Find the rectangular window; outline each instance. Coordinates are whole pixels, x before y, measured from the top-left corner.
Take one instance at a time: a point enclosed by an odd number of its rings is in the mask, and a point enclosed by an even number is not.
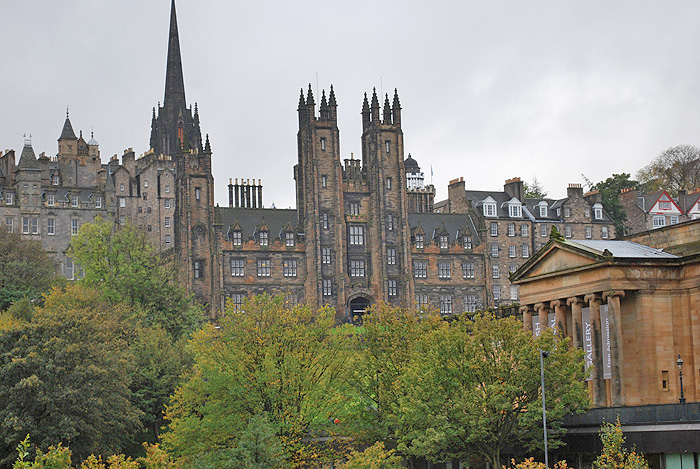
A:
[[[169,217],[165,217],[164,221],[164,225],[166,228],[170,228],[171,226],[171,218]]]
[[[326,147],[327,139],[322,137],[320,140],[321,151],[326,151]]]
[[[602,226],[601,229],[601,235],[602,239],[608,239],[609,237],[609,228],[606,226]]]
[[[55,206],[55,194],[48,194],[47,197],[47,206],[51,207]]]
[[[415,296],[415,300],[417,308],[419,309],[428,307],[428,295],[426,294],[416,294]]]
[[[386,153],[390,153],[390,141],[386,140],[388,141],[385,141],[385,149]]]
[[[120,185],[120,192],[124,192],[125,190],[125,185],[126,184],[122,183]]]
[[[516,285],[511,285],[510,288],[510,299],[513,300],[518,300],[519,297],[518,292],[518,286]]]
[[[414,277],[417,278],[426,278],[427,276],[427,261],[415,260],[413,262],[413,269]]]
[[[25,234],[29,234],[30,232],[30,218],[28,217],[22,217],[22,233]]]
[[[242,235],[241,231],[236,230],[231,233],[231,240],[233,245],[236,246],[241,246],[242,244]]]
[[[8,205],[12,205],[13,203],[13,193],[7,193],[6,196],[6,204]]]
[[[170,209],[171,207],[171,199],[165,199],[164,202],[164,208],[166,209]]]
[[[171,243],[171,235],[167,234],[169,235],[165,235],[165,241],[166,245],[170,245]]]
[[[331,262],[331,248],[326,247],[322,248],[321,249],[322,264],[330,264]]]
[[[522,215],[522,207],[519,205],[513,203],[509,205],[509,216],[515,218],[520,218]]]
[[[76,219],[72,219],[71,222],[71,235],[77,235],[79,230],[79,220]]]
[[[498,265],[493,265],[492,268],[492,278],[500,278],[499,267]]]
[[[121,225],[125,225],[126,222],[125,215],[120,215],[119,220],[119,224]]]
[[[392,179],[393,178],[389,177],[387,179],[387,190],[391,190],[392,188]]]
[[[567,238],[571,238],[572,236],[572,227],[569,225],[565,225],[564,230],[566,239]]]
[[[270,277],[271,273],[271,260],[267,259],[257,259],[257,277]]]
[[[233,304],[233,309],[236,311],[240,311],[242,308],[245,296],[244,294],[240,293],[234,293],[229,296],[230,300],[230,303]]]
[[[516,245],[509,245],[509,257],[512,258],[516,257]]]
[[[498,257],[499,253],[499,248],[498,243],[491,243],[490,245],[491,257]]]
[[[452,312],[452,296],[450,295],[440,295],[439,300],[440,298],[440,313],[443,314],[451,314]]]
[[[590,209],[588,208],[587,207],[584,211],[584,216],[586,219],[590,218]]]
[[[669,386],[669,372],[665,370],[661,372],[661,378],[662,376],[661,383],[662,391],[669,391],[670,387]]]
[[[602,213],[603,213],[602,208],[595,208],[594,213],[595,219],[597,219],[599,220],[603,218]]]
[[[39,225],[38,218],[36,217],[32,217],[31,220],[31,233],[34,234],[39,234]]]
[[[397,280],[395,279],[388,279],[387,282],[387,292],[389,297],[396,297],[397,295]]]
[[[415,245],[417,249],[423,249],[424,247],[424,235],[422,234],[416,234],[415,237]]]
[[[522,257],[525,258],[529,258],[529,246],[527,245],[522,245],[521,248]]]
[[[297,262],[294,258],[289,260],[283,260],[283,273],[284,277],[297,277]]]
[[[231,277],[245,277],[245,259],[231,259]]]
[[[359,215],[359,204],[355,202],[351,202],[349,206],[350,215],[356,216]]]
[[[322,178],[322,186],[323,188],[327,188],[327,177],[326,175],[322,175],[321,180]]]
[[[102,196],[97,196],[95,200],[95,208],[102,208]]]
[[[494,236],[498,236],[498,224],[495,222],[491,222],[490,225],[490,235],[496,237]]]
[[[5,223],[7,231],[11,233],[15,232],[14,231],[13,221],[13,217],[6,217],[5,219]]]
[[[262,246],[268,246],[269,244],[268,231],[260,231],[259,234],[259,245]]]
[[[324,229],[328,229],[328,214],[325,212],[323,212],[321,216],[322,228]]]
[[[501,296],[501,289],[500,285],[494,285],[492,291],[494,300],[500,300]]]
[[[170,187],[169,185],[165,185],[165,193],[170,193]]]
[[[143,211],[143,210],[141,206],[140,206],[138,208],[137,206],[137,211],[140,215]]]
[[[565,218],[567,218],[571,216],[571,209],[569,207],[565,207],[564,210],[564,214]]]
[[[509,271],[510,273],[514,273],[517,269],[519,267],[515,264],[510,264],[509,267]]]
[[[484,216],[490,217],[496,215],[496,205],[492,203],[485,203],[483,206],[483,210]]]
[[[201,199],[201,188],[197,187],[195,189],[195,199],[196,201],[200,201]]]
[[[126,198],[124,197],[119,197],[119,205],[121,208],[125,208],[126,206]]]
[[[541,205],[539,205],[540,217],[542,217],[543,218],[548,216],[547,211],[548,211],[548,207],[544,203]]]
[[[659,204],[659,208],[662,210],[670,210],[671,208],[671,202],[669,201],[660,201]]]
[[[294,247],[295,243],[294,233],[292,232],[286,232],[285,235],[285,243],[286,247]]]
[[[547,237],[548,235],[547,229],[547,225],[545,224],[541,224],[540,227],[540,236],[543,237]]]
[[[364,245],[364,226],[352,225],[349,227],[350,237],[350,245]]]
[[[507,235],[510,237],[514,237],[515,235],[515,223],[509,223],[508,226]]]
[[[64,271],[65,277],[69,280],[74,280],[75,276],[74,275],[74,265],[72,259],[68,257],[65,258],[64,267]]]
[[[323,279],[322,282],[322,290],[323,296],[331,296],[332,294],[332,280],[330,279]]]
[[[394,226],[393,219],[393,215],[391,214],[387,214],[387,228],[389,231],[393,231]]]
[[[472,237],[470,236],[464,236],[463,240],[464,248],[467,249],[472,249]]]
[[[55,235],[55,219],[53,218],[48,218],[47,221],[47,234],[50,235]]]
[[[464,295],[463,299],[464,311],[464,312],[471,313],[476,312],[477,308],[478,299],[476,295]]]
[[[446,235],[440,235],[439,238],[439,247],[442,249],[447,249],[449,246],[448,240],[448,236]]]
[[[674,225],[679,223],[679,217],[677,216],[671,216],[670,219],[670,225]]]
[[[202,278],[202,265],[200,261],[194,261],[193,266],[193,274],[195,279],[199,279]]]
[[[397,249],[389,247],[391,248],[387,248],[387,264],[390,265],[395,265],[396,263],[396,250]]]
[[[520,231],[521,237],[528,237],[528,225],[524,224],[523,223],[520,227]]]
[[[449,262],[438,262],[438,277],[441,279],[450,279],[451,277],[451,263]]]
[[[350,260],[350,277],[365,277],[365,264],[364,260]]]
[[[471,279],[475,278],[475,267],[473,263],[469,263],[463,262],[462,264],[463,278],[466,279]]]
[[[592,237],[592,226],[586,226],[585,229],[585,238],[587,239],[591,239]]]
[[[657,228],[665,226],[665,216],[661,215],[659,216],[654,216],[653,219],[653,228]]]

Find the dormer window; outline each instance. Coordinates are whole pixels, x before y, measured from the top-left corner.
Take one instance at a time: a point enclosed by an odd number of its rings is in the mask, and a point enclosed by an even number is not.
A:
[[[541,201],[538,205],[539,209],[539,213],[541,218],[546,218],[548,215],[548,207],[546,202],[545,201]]]
[[[6,196],[6,204],[8,205],[12,205],[13,203],[13,193],[7,193]]]
[[[240,230],[236,230],[232,232],[232,234],[231,238],[233,246],[241,246],[242,244],[242,234]]]
[[[484,216],[488,217],[492,217],[496,216],[496,203],[494,202],[484,202],[483,205],[483,212]]]
[[[464,248],[467,249],[472,249],[472,237],[470,236],[464,236],[463,240]]]
[[[512,218],[521,218],[522,216],[522,209],[520,204],[512,203],[510,204],[509,205],[509,216]]]
[[[423,249],[424,247],[424,235],[422,234],[416,234],[415,237],[415,247],[418,249]]]
[[[295,244],[294,233],[292,232],[286,232],[285,235],[285,245],[288,247],[293,247]]]
[[[446,249],[449,247],[448,236],[446,235],[440,235],[439,238],[439,245],[440,249]]]
[[[594,218],[597,220],[602,220],[603,216],[603,208],[601,204],[600,203],[596,203],[593,207],[594,214]]]
[[[260,231],[259,236],[259,245],[262,246],[268,246],[269,244],[268,231]]]

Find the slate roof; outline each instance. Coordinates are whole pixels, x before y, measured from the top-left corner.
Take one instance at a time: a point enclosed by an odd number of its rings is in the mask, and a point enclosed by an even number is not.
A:
[[[601,255],[607,250],[616,258],[652,259],[667,258],[678,258],[678,256],[664,252],[661,250],[629,241],[611,240],[570,240],[566,243],[588,250],[592,250]]]
[[[31,145],[25,145],[22,151],[19,162],[17,166],[18,169],[34,169],[39,170],[40,168],[39,164],[33,149]]]
[[[294,209],[260,209],[245,208],[215,207],[215,213],[216,221],[220,220],[223,225],[223,231],[226,235],[236,224],[240,225],[243,240],[252,238],[261,225],[265,223],[271,236],[271,240],[278,236],[289,223],[295,229],[297,225],[297,211]]]
[[[58,140],[77,140],[77,138],[74,132],[70,121],[68,117],[66,117],[62,131],[62,132]]]
[[[475,242],[478,241],[478,233],[476,229],[476,221],[471,218],[468,214],[425,213],[409,213],[408,220],[412,234],[419,225],[428,238],[432,239],[435,238],[438,232],[444,227],[449,237],[449,241],[453,242],[462,237],[466,228],[469,231]]]

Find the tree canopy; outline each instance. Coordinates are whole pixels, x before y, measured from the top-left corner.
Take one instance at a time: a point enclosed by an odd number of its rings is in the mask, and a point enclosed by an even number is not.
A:
[[[636,187],[639,183],[631,178],[630,173],[623,173],[619,174],[615,174],[603,181],[590,185],[591,190],[598,190],[601,195],[601,203],[605,211],[614,220],[616,237],[624,236],[626,233],[625,223],[627,218],[626,213],[620,199],[621,190]]]
[[[542,183],[534,175],[532,182],[524,181],[524,195],[526,198],[543,199],[547,197],[548,193],[545,189]]]
[[[684,144],[666,149],[647,165],[638,171],[636,177],[642,183],[647,185],[649,191],[666,190],[673,196],[677,196],[680,189],[689,190],[700,186],[700,148],[692,145]]]

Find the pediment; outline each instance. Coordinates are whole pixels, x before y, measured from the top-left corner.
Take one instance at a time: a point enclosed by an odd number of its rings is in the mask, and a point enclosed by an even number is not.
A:
[[[514,276],[514,280],[523,280],[529,278],[552,273],[567,271],[599,263],[602,259],[600,255],[556,242],[553,242],[542,250],[532,259],[518,270]]]

